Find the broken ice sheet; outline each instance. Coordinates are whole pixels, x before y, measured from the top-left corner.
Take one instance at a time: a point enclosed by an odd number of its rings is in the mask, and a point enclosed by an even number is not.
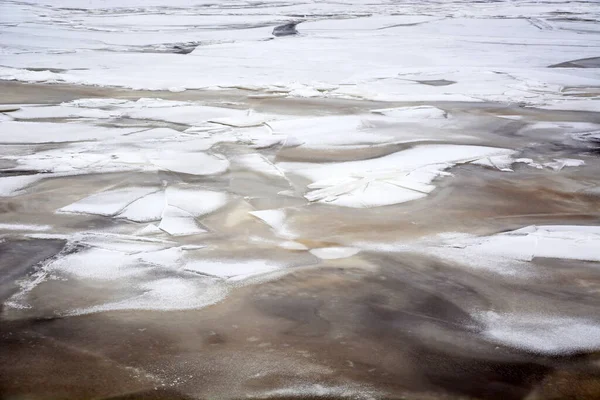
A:
[[[211,175],[220,174],[226,171],[229,166],[229,161],[222,156],[217,156],[199,152],[192,153],[169,151],[164,151],[152,157],[151,162],[159,168],[170,171],[184,173],[194,175]]]
[[[143,222],[156,221],[160,219],[165,205],[165,192],[161,190],[146,195],[126,206],[118,216],[136,222]]]
[[[228,201],[228,196],[226,193],[207,190],[192,187],[180,186],[179,187],[169,186],[166,190],[166,203],[170,206],[176,207],[185,211],[195,217],[200,217],[216,211],[226,205]]]
[[[254,276],[278,270],[281,266],[272,264],[272,262],[265,260],[219,260],[208,259],[188,262],[184,268],[185,270],[221,278],[227,278],[235,280],[240,280]]]
[[[486,157],[512,155],[514,151],[507,149],[479,146],[453,145],[421,145],[385,156],[366,160],[336,163],[328,163],[320,164],[285,162],[277,164],[280,168],[289,173],[300,175],[314,182],[307,187],[314,190],[309,192],[304,196],[311,201],[319,201],[335,205],[359,208],[375,207],[401,203],[425,197],[436,188],[431,183],[446,170],[457,164],[470,162]]]
[[[329,148],[338,146],[361,145],[369,145],[394,141],[394,137],[389,135],[378,133],[376,127],[376,122],[380,121],[382,117],[375,115],[358,116],[352,115],[347,116],[337,116],[309,117],[274,121],[269,123],[273,130],[273,134],[278,135],[286,135],[294,139],[300,145],[307,148]]]
[[[167,205],[164,209],[161,218],[161,222],[157,227],[173,236],[184,236],[198,234],[208,232],[200,226],[193,215],[186,211],[176,207]]]
[[[561,316],[521,314],[514,314],[510,313],[500,314],[493,312],[477,313],[475,317],[484,323],[485,327],[482,333],[487,338],[501,344],[542,354],[568,354],[583,351],[597,351],[600,347],[600,321],[588,320]]]
[[[38,174],[36,175],[22,175],[16,176],[0,177],[0,196],[14,196],[20,194],[22,190],[26,188],[43,179],[44,179],[44,175]]]
[[[361,250],[357,248],[338,246],[340,247],[329,247],[317,248],[310,250],[310,253],[322,259],[337,259],[351,257],[356,254]]]
[[[71,314],[78,315],[98,312],[118,310],[175,310],[196,309],[208,306],[221,300],[227,295],[227,288],[219,285],[211,280],[174,277],[148,281],[136,285],[128,299],[106,303],[90,307],[73,310]]]
[[[499,256],[528,261],[540,257],[569,259],[600,262],[600,227],[594,226],[560,225],[549,225],[547,226],[531,226],[508,232],[472,240],[468,240],[464,243],[467,247],[465,251],[475,251],[480,253],[495,254]]]
[[[416,107],[407,107],[391,108],[370,110],[373,114],[379,114],[403,120],[408,120],[421,121],[424,119],[440,119],[442,120],[448,118],[448,114],[444,111],[436,107],[430,106],[418,106]]]
[[[83,124],[79,123],[62,123],[36,122],[6,121],[0,122],[0,143],[46,143],[69,142],[84,141],[106,139],[117,136],[128,134],[140,130],[137,128],[109,128]]]
[[[117,214],[126,207],[138,199],[157,191],[157,188],[147,187],[129,187],[105,191],[86,197],[76,202],[62,208],[57,211],[67,213],[80,213],[93,214],[107,216],[113,216]]]

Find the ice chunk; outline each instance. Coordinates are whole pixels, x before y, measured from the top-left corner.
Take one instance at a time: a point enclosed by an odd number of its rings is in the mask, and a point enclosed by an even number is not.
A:
[[[303,176],[314,182],[307,187],[314,190],[309,192],[304,196],[311,201],[319,201],[341,206],[360,208],[381,206],[401,203],[425,197],[436,188],[432,183],[436,177],[445,174],[445,170],[457,164],[475,161],[485,157],[504,157],[513,154],[512,150],[491,147],[454,145],[421,145],[410,149],[385,156],[366,160],[337,163],[314,164],[310,163],[282,163],[278,164],[281,169]]]
[[[187,263],[184,268],[187,270],[199,273],[222,278],[232,278],[237,280],[277,270],[281,266],[273,265],[265,260],[243,260],[239,261],[229,260],[214,260],[206,259]]]
[[[600,349],[600,322],[596,321],[565,317],[556,317],[541,315],[498,314],[493,311],[476,315],[486,326],[483,335],[493,341],[513,347],[543,354],[567,354],[582,351],[596,351]]]
[[[226,205],[229,197],[226,193],[182,187],[168,187],[166,191],[166,201],[169,206],[173,206],[185,211],[195,217],[200,217],[216,211]]]
[[[200,227],[192,214],[176,207],[170,206],[166,206],[163,212],[161,221],[158,227],[162,230],[173,236],[183,236],[204,233],[207,231]]]
[[[223,173],[229,168],[229,162],[225,158],[198,152],[199,153],[188,153],[182,152],[166,151],[157,156],[151,158],[152,163],[162,169],[177,172],[195,175],[211,175]]]
[[[49,225],[20,224],[0,223],[0,230],[19,231],[47,231],[53,228]]]
[[[552,162],[544,163],[543,165],[556,171],[559,171],[566,167],[576,167],[585,165],[585,162],[583,160],[573,159],[556,159]]]
[[[372,113],[384,115],[386,116],[403,120],[417,120],[417,121],[425,119],[444,119],[448,118],[448,114],[444,111],[436,107],[430,106],[418,106],[416,107],[407,107],[391,108],[371,110]]]
[[[226,289],[211,282],[207,282],[197,279],[187,279],[172,277],[140,283],[134,287],[142,294],[131,296],[124,300],[113,302],[109,302],[99,305],[87,308],[75,310],[72,314],[76,315],[115,310],[180,310],[201,308],[215,303],[223,299],[227,293]]]
[[[0,123],[0,143],[44,143],[85,141],[110,138],[116,136],[128,134],[140,130],[137,128],[108,128],[90,125],[72,123],[66,124],[62,124],[38,122],[4,121]]]
[[[81,213],[94,214],[106,216],[113,216],[117,214],[126,207],[138,199],[156,191],[156,188],[146,187],[131,187],[129,188],[123,188],[101,192],[87,197],[58,210],[59,212],[72,213]]]
[[[40,180],[44,179],[45,175],[43,174],[38,174],[36,175],[22,175],[16,176],[0,177],[0,196],[13,196],[19,194],[20,191],[29,186]]]
[[[51,263],[47,268],[51,271],[59,271],[76,277],[80,279],[105,280],[112,280],[128,278],[138,275],[146,273],[149,269],[137,265],[134,259],[128,257],[125,253],[98,248],[90,248],[75,253],[66,255]]]
[[[310,253],[322,259],[334,259],[345,258],[350,257],[358,253],[360,249],[349,247],[343,247],[329,247],[317,248],[310,250]]]
[[[146,222],[160,220],[166,201],[164,191],[161,190],[147,195],[129,204],[118,216],[124,218],[137,222]]]
[[[284,227],[286,214],[284,210],[278,209],[269,210],[252,211],[248,213],[252,215],[261,220],[272,228],[276,231],[280,230]]]
[[[504,258],[527,261],[540,257],[569,259],[600,262],[600,226],[580,226],[574,225],[550,226],[530,226],[513,231],[485,237],[460,241],[466,253],[471,253],[493,255]]]

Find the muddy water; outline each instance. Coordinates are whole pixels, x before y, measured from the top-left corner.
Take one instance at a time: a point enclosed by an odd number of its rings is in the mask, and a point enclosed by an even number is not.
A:
[[[237,196],[235,201],[201,221],[209,233],[171,239],[181,245],[208,245],[208,255],[239,259],[268,258],[289,266],[284,273],[233,288],[217,303],[200,309],[163,311],[125,310],[76,315],[62,312],[123,295],[120,285],[50,277],[26,294],[29,307],[4,309],[0,326],[0,397],[4,399],[214,399],[261,398],[518,399],[600,399],[600,353],[586,350],[553,355],[495,341],[484,335],[485,325],[473,315],[475,309],[540,316],[551,312],[578,318],[596,319],[600,305],[600,270],[597,263],[548,259],[532,259],[525,274],[502,274],[430,255],[379,250],[377,244],[399,244],[440,233],[458,232],[484,236],[529,225],[597,225],[600,218],[600,164],[595,147],[569,139],[559,129],[523,130],[529,122],[556,121],[600,123],[598,113],[542,110],[505,105],[444,103],[434,105],[453,114],[458,123],[446,129],[428,128],[430,136],[441,143],[482,144],[521,149],[524,157],[584,159],[587,167],[547,171],[516,164],[512,173],[468,165],[452,168],[453,178],[442,180],[431,195],[420,201],[368,209],[352,209],[307,203],[299,197],[277,196],[280,191],[306,184],[301,177],[290,175],[291,183],[233,166],[225,175],[202,177],[165,171],[111,173],[46,179],[22,195],[0,199],[0,223],[45,224],[53,227],[52,233],[68,236],[92,230],[127,233],[144,225],[102,216],[55,214],[56,210],[103,188],[188,183]],[[202,92],[152,93],[152,97],[201,101],[206,104],[302,115],[346,115],[384,106],[378,103],[341,100],[250,99],[244,91]],[[3,231],[0,300],[17,292],[22,278],[39,272],[41,261],[79,248],[64,249],[64,239],[28,239],[14,231]],[[252,209],[283,208],[299,243],[311,247],[364,244],[364,250],[354,257],[324,261],[306,252],[290,251],[269,245],[276,233],[247,214]],[[149,93],[52,85],[27,85],[2,82],[3,103],[54,103],[85,97],[140,98]],[[260,150],[281,160],[322,162],[367,159],[399,151],[402,144],[317,151],[300,148]],[[244,153],[244,147],[223,143],[217,150],[228,157]],[[2,145],[3,152],[36,151],[32,148]],[[130,126],[134,121],[114,120],[111,126]],[[419,123],[403,125],[407,132],[420,130]],[[149,126],[161,126],[158,122],[144,121]]]

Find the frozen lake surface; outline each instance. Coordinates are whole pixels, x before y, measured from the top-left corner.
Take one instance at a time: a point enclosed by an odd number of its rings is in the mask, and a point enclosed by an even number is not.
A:
[[[23,0],[0,2],[0,398],[71,399],[339,398],[352,399],[595,399],[600,397],[600,69],[600,8],[596,1],[383,1]]]

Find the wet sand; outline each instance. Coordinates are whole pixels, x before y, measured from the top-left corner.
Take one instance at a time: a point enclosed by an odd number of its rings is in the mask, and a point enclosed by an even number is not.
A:
[[[79,286],[63,279],[47,279],[28,294],[31,308],[4,310],[0,322],[0,399],[216,399],[261,398],[283,399],[338,398],[379,399],[600,399],[600,352],[579,351],[550,355],[501,343],[483,335],[485,327],[473,314],[475,309],[541,315],[551,312],[596,320],[600,303],[600,269],[593,262],[538,258],[530,261],[531,275],[501,275],[432,255],[379,251],[376,244],[406,242],[450,231],[483,236],[531,225],[597,225],[600,217],[600,164],[595,147],[563,139],[560,131],[523,131],[524,121],[600,122],[599,113],[544,110],[492,103],[435,103],[437,107],[453,113],[462,124],[454,129],[466,135],[455,143],[504,146],[551,158],[570,157],[585,159],[586,169],[564,169],[555,173],[517,165],[512,173],[466,165],[453,168],[454,179],[442,181],[430,196],[419,201],[368,209],[351,209],[316,203],[305,206],[300,200],[276,195],[287,187],[287,182],[236,168],[216,177],[200,177],[166,171],[157,173],[129,172],[44,179],[26,194],[0,199],[0,223],[50,224],[66,235],[92,229],[124,229],[136,224],[99,216],[54,214],[56,210],[102,187],[184,182],[236,194],[240,199],[202,221],[213,235],[177,238],[182,245],[211,244],[211,253],[243,258],[263,256],[291,263],[288,272],[233,289],[220,302],[200,309],[179,311],[112,311],[70,316],[58,311],[72,304],[92,304],[119,289],[101,282]],[[384,106],[380,103],[325,99],[249,99],[245,91],[140,92],[60,85],[35,85],[1,82],[2,103],[50,104],[85,97],[137,98],[144,97],[201,101],[205,104],[255,109],[263,112],[330,115],[346,115]],[[273,232],[245,214],[253,208],[287,207],[289,225],[300,234],[296,241],[310,246],[368,244],[373,246],[348,259],[326,260],[249,241],[249,236],[272,237]],[[78,252],[77,248],[63,249],[63,240],[23,239],[18,233],[3,233],[0,300],[13,294],[20,278],[36,273],[43,261],[62,251]],[[290,148],[276,153],[281,160],[323,162],[374,158],[400,150],[401,144],[327,151]],[[218,151],[229,156],[243,151],[234,144],[221,144]],[[126,126],[133,121],[114,120],[112,126]],[[523,120],[501,119],[506,115],[519,115]],[[292,183],[299,186],[303,178],[291,176]],[[385,103],[386,108],[408,103]]]

